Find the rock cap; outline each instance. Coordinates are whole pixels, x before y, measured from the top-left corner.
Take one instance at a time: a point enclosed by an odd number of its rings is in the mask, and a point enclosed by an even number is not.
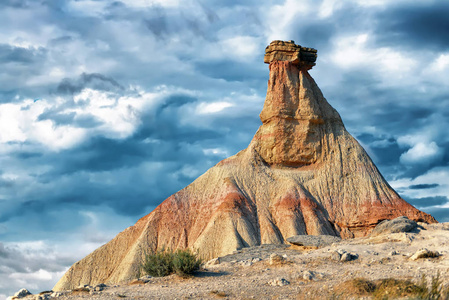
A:
[[[301,66],[306,66],[312,68],[315,64],[317,57],[317,50],[312,48],[304,47],[295,44],[294,40],[286,41],[275,40],[271,42],[269,46],[266,47],[265,51],[264,62],[268,64],[274,61],[288,61]]]

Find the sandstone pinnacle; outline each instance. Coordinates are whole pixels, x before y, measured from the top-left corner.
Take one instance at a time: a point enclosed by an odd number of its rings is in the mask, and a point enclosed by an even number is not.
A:
[[[308,71],[315,64],[316,50],[295,45],[293,41],[286,42],[274,41],[267,47],[264,61],[269,64],[270,72],[265,103],[260,116],[262,124],[247,148],[215,165],[191,184],[163,201],[156,209],[119,234],[115,238],[72,266],[55,286],[53,290],[68,290],[83,284],[94,285],[100,283],[113,284],[135,278],[145,253],[162,249],[182,249],[189,248],[197,252],[205,260],[225,255],[244,247],[266,244],[284,244],[287,238],[298,235],[328,235],[349,238],[368,235],[381,220],[405,216],[412,220],[431,223],[436,222],[433,217],[416,209],[405,201],[390,187],[359,143],[347,132],[337,111],[328,103]]]

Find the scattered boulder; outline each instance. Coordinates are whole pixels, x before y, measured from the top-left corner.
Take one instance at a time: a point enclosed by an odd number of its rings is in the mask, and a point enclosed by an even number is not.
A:
[[[379,223],[374,229],[371,234],[371,236],[376,236],[381,234],[390,233],[394,233],[409,232],[417,228],[419,226],[418,225],[415,221],[411,220],[404,216],[403,216],[390,220],[385,220]]]
[[[316,280],[324,278],[324,273],[312,271],[307,270],[302,273],[302,277],[304,280],[309,281]]]
[[[431,251],[425,248],[419,250],[415,253],[408,259],[412,260],[416,260],[422,258],[432,258],[439,257],[440,255],[438,251]]]
[[[242,260],[244,261],[240,261],[240,265],[246,267],[248,267],[252,265],[252,261],[250,260]]]
[[[305,271],[303,274],[303,279],[306,280],[310,281],[314,279],[315,279],[315,273],[311,271]]]
[[[23,298],[29,295],[32,295],[32,293],[27,290],[28,289],[23,288],[17,292],[12,296],[10,296],[6,299],[8,300],[17,299]]]
[[[339,261],[344,262],[350,261],[358,259],[358,254],[354,253],[350,253],[345,250],[341,249],[339,249],[337,250],[332,252],[331,255],[331,259]]]
[[[32,294],[32,293],[27,290],[28,289],[23,288],[22,289],[15,293],[13,297],[20,298],[22,298]]]
[[[150,275],[146,275],[141,277],[140,276],[139,281],[141,281],[143,283],[147,283],[151,280],[152,276]]]
[[[48,300],[52,298],[51,294],[49,293],[46,293],[42,294],[36,295],[34,299],[37,300]]]
[[[341,238],[339,237],[334,236],[330,235],[298,235],[287,238],[286,241],[294,245],[309,247],[318,247],[316,248],[327,246],[341,241]]]
[[[290,283],[290,282],[283,278],[278,278],[273,280],[267,283],[270,285],[273,286],[282,286],[289,285]]]
[[[354,260],[358,258],[358,255],[353,253],[351,253],[345,252],[347,253],[343,253],[340,260],[341,261],[345,262],[346,261],[350,261]]]
[[[93,288],[93,291],[100,292],[98,291],[103,291],[107,286],[106,284],[102,283],[101,283],[97,285]]]
[[[270,256],[269,260],[269,264],[272,265],[283,263],[285,260],[286,259],[282,256],[278,254],[274,253],[273,252]]]
[[[53,298],[57,298],[62,296],[65,294],[62,292],[53,292],[52,294],[51,292],[51,297]]]
[[[220,264],[220,259],[218,258],[214,258],[210,260],[205,263],[205,265],[206,267]]]
[[[333,260],[340,261],[341,257],[341,254],[336,251],[333,251],[331,254],[331,259]]]

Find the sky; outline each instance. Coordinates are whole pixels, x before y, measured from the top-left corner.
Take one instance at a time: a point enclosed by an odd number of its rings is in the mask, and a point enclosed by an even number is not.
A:
[[[265,98],[269,67],[263,63],[264,48],[273,40],[294,40],[297,44],[318,49],[317,65],[310,71],[330,104],[339,111],[347,129],[365,148],[384,176],[402,197],[418,208],[433,215],[440,222],[449,222],[449,86],[447,82],[449,75],[449,2],[425,0],[408,1],[400,0],[296,0],[277,1],[269,0],[59,0],[1,0],[0,5],[0,300],[24,287],[35,293],[50,289],[71,265],[150,212],[166,198],[184,187],[221,160],[247,147],[260,123],[259,115]]]

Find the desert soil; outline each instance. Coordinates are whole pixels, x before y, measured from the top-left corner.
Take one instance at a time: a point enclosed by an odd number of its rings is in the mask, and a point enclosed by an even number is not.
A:
[[[353,298],[360,299],[360,296],[352,296],[339,288],[343,282],[356,278],[362,278],[373,280],[386,278],[407,279],[418,282],[423,274],[430,278],[439,272],[444,286],[449,286],[449,223],[427,225],[421,224],[426,228],[413,233],[398,233],[346,240],[318,249],[307,249],[303,247],[282,245],[264,245],[257,247],[245,248],[233,254],[220,258],[218,264],[206,263],[201,271],[191,277],[185,278],[175,275],[159,278],[147,278],[148,282],[138,280],[125,284],[105,287],[102,291],[80,292],[63,291],[57,299],[227,299],[346,299]],[[408,258],[421,248],[439,252],[440,256],[436,258],[424,258],[412,261]],[[331,255],[340,249],[358,255],[357,259],[345,262],[337,261]],[[270,256],[274,253],[284,256],[284,261],[270,264]],[[40,297],[35,295],[22,299],[37,299]]]

